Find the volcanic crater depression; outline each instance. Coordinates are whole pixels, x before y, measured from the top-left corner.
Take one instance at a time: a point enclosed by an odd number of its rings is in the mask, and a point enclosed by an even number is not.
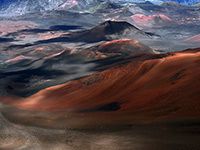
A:
[[[139,2],[126,1],[72,0],[19,0],[2,0],[0,4],[0,137],[0,149],[5,150],[44,150],[48,149],[57,150],[135,150],[186,150],[190,149],[199,150],[200,132],[200,80],[200,46],[199,41],[200,30],[199,3],[195,4],[196,1],[185,0],[183,5],[176,2],[151,1]]]

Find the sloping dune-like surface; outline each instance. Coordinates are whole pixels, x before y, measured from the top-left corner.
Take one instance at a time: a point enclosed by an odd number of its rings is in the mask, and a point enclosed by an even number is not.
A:
[[[152,54],[155,53],[153,50],[139,42],[140,41],[128,39],[123,39],[121,40],[116,40],[109,42],[107,42],[103,44],[98,47],[97,51],[105,53],[115,53],[130,54],[128,55],[132,54],[143,53],[148,53]]]
[[[117,115],[118,119],[131,119],[160,118],[169,118],[177,116],[200,116],[200,100],[199,102],[200,94],[200,79],[199,81],[200,73],[198,71],[200,68],[200,54],[199,49],[176,53],[171,53],[164,55],[151,55],[152,59],[142,60],[142,57],[146,57],[146,55],[139,55],[140,59],[104,71],[81,79],[68,82],[64,84],[45,89],[27,98],[7,97],[0,98],[1,100],[22,109],[36,111],[53,111],[60,112],[58,111],[75,112],[81,112],[94,117],[97,112],[100,115],[104,115],[107,117],[110,115]]]
[[[163,14],[154,15],[150,16],[148,16],[141,14],[136,14],[132,16],[131,16],[135,22],[139,25],[144,26],[155,26],[166,25],[164,26],[169,25],[167,26],[174,24],[175,22],[171,19]]]
[[[199,44],[200,46],[200,34],[199,34],[197,35],[196,35],[185,40],[183,41],[195,44]]]
[[[6,63],[18,62],[18,61],[26,59],[33,59],[30,57],[28,57],[21,55],[18,56],[12,59],[7,60]]]

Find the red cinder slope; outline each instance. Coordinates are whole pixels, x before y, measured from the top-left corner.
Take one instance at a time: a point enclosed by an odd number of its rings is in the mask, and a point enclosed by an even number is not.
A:
[[[98,47],[97,51],[104,53],[118,53],[131,55],[140,53],[145,53],[154,54],[155,52],[150,48],[144,45],[138,41],[136,40],[127,39],[123,39],[121,40],[115,40],[108,42],[107,42],[103,44]]]
[[[36,111],[62,111],[85,114],[95,118],[96,114],[107,117],[114,116],[118,119],[134,119],[157,118],[185,117],[188,116],[200,116],[200,54],[199,49],[176,53],[171,53],[167,55],[149,55],[153,58],[147,60],[135,61],[115,67],[79,80],[71,81],[64,84],[45,89],[27,98],[4,97],[0,100],[22,109]],[[145,58],[148,55],[144,55]]]
[[[176,23],[171,19],[163,14],[154,15],[150,16],[148,16],[141,14],[136,14],[132,16],[131,16],[136,23],[141,26],[164,26],[162,25],[168,26]]]

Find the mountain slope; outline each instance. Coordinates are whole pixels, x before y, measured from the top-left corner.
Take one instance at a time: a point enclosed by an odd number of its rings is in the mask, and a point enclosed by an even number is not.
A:
[[[17,14],[22,14],[36,12],[41,12],[43,11],[56,9],[61,8],[70,8],[74,6],[78,5],[78,7],[85,7],[91,3],[98,1],[98,0],[61,0],[12,0],[6,1],[2,0],[4,1],[0,1],[0,10],[5,12],[8,13],[12,14],[12,13],[16,15]]]
[[[129,23],[125,21],[107,21],[89,30],[78,32],[72,33],[70,37],[71,42],[72,41],[91,42],[96,42],[103,41],[120,39],[127,38],[132,38],[137,40],[139,38],[144,38],[153,37],[154,35],[150,33],[145,32],[141,30]]]
[[[18,55],[17,57],[13,57],[5,61],[7,68],[0,70],[0,76],[7,76],[3,79],[6,81],[6,77],[10,77],[13,79],[7,82],[4,86],[7,93],[20,96],[29,96],[34,93],[37,92],[43,88],[47,88],[47,87],[74,79],[82,77],[82,76],[91,74],[95,71],[99,71],[99,67],[102,72],[102,68],[107,68],[119,60],[122,60],[124,56],[141,53],[152,54],[156,53],[153,50],[139,42],[139,41],[127,39],[118,40],[105,43],[97,47],[90,48],[90,50],[58,50],[63,48],[58,45],[49,45],[51,53],[43,48],[47,46],[45,45],[41,45],[37,47],[29,47],[27,52],[22,55]],[[42,56],[39,59],[33,56],[38,56],[38,55]],[[106,64],[106,61],[111,62]],[[52,54],[53,50],[56,52]],[[104,60],[102,58],[108,58]]]
[[[38,0],[40,1],[36,0],[13,0],[11,1],[6,1],[8,2],[3,1],[0,3],[1,7],[0,8],[2,11],[6,11],[8,13],[13,13],[15,12],[21,14],[32,12],[38,12],[42,11],[55,9],[64,2],[66,1],[64,0]]]
[[[139,42],[140,41],[127,39],[123,39],[121,40],[116,40],[108,42],[105,43],[99,46],[96,51],[103,53],[108,53],[113,54],[117,53],[121,54],[130,55],[142,53],[152,54],[156,53],[153,50]]]
[[[150,15],[149,16],[141,14],[136,14],[132,16],[131,16],[136,23],[141,26],[148,26],[152,27],[157,26],[169,26],[175,24],[175,22],[171,19],[165,15],[164,14]]]
[[[200,45],[200,34],[196,35],[187,39],[184,40],[184,42],[186,42]]]
[[[2,101],[21,109],[35,111],[62,112],[60,119],[67,116],[67,123],[58,125],[61,127],[68,127],[68,123],[72,123],[75,119],[80,119],[84,120],[84,124],[81,126],[88,125],[93,121],[98,124],[98,123],[115,122],[115,125],[123,121],[166,118],[170,119],[179,118],[184,118],[189,116],[196,117],[200,116],[200,103],[199,99],[200,95],[199,89],[200,85],[199,75],[200,63],[199,59],[200,53],[200,49],[194,49],[175,53],[170,53],[155,55],[135,55],[127,57],[128,62],[120,61],[117,66],[81,79],[71,81],[61,85],[59,85],[45,89],[31,96],[26,98],[7,96],[1,98]],[[27,122],[39,125],[39,122],[33,122],[30,115]],[[57,120],[52,120],[47,125],[49,126]],[[48,118],[44,118],[44,122],[49,119]],[[23,117],[23,115],[18,117]]]
[[[90,7],[88,11],[91,12],[102,12],[100,11],[104,12],[106,10],[110,11],[110,10],[114,9],[118,9],[122,7],[116,3],[108,1],[103,2],[102,0],[102,2],[98,2],[95,6],[91,7]]]

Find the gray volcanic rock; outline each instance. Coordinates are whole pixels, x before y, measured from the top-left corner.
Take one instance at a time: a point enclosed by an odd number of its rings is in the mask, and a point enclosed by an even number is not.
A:
[[[0,2],[1,8],[0,6],[1,11],[4,11],[10,13],[22,14],[30,12],[40,12],[46,10],[50,10],[55,9],[60,5],[66,1],[64,0],[32,0],[13,0],[9,1],[4,1]]]

